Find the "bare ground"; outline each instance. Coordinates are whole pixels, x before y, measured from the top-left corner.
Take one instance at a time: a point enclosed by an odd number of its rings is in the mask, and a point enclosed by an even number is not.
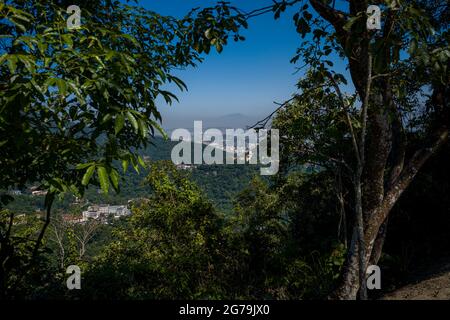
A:
[[[450,300],[450,263],[448,259],[446,263],[442,263],[437,266],[418,273],[414,276],[414,280],[409,284],[385,295],[381,298],[384,300]]]

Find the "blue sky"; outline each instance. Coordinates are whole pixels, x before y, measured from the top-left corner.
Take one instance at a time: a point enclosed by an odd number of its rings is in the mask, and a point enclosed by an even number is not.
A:
[[[295,85],[300,75],[294,75],[295,67],[289,62],[300,42],[300,36],[296,33],[292,18],[295,12],[291,10],[278,20],[273,20],[273,15],[269,14],[251,19],[249,29],[241,33],[246,37],[245,41],[236,43],[232,41],[225,47],[223,52],[219,54],[214,50],[206,56],[204,62],[195,68],[191,68],[177,73],[188,86],[188,92],[177,94],[181,103],[176,103],[169,107],[160,102],[163,118],[163,124],[170,126],[183,120],[188,121],[210,117],[217,117],[225,115],[239,113],[257,118],[268,114],[275,108],[273,101],[281,102],[289,98],[295,91]],[[148,1],[140,1],[139,5],[165,15],[182,16],[194,7],[203,7],[215,4],[217,1],[203,0],[152,0]],[[272,4],[272,0],[241,0],[231,2],[243,10],[250,10]]]

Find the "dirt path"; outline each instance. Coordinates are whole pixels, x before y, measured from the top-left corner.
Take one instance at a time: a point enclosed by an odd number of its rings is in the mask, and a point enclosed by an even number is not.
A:
[[[418,274],[416,279],[412,283],[385,295],[382,299],[385,300],[450,300],[450,263],[446,263],[436,268]]]

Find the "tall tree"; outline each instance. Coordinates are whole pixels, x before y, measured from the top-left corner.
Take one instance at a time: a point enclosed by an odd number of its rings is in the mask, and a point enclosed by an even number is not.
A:
[[[323,139],[324,134],[337,128],[333,122],[328,129],[320,122],[308,120],[309,124],[320,126],[307,132],[308,138],[295,146],[302,153],[315,154],[304,161],[318,160],[320,164],[326,166],[331,163],[348,173],[353,187],[355,220],[347,258],[343,269],[342,282],[332,296],[341,299],[355,299],[361,286],[360,297],[366,299],[365,287],[366,269],[369,263],[376,264],[380,258],[389,214],[401,195],[413,180],[420,169],[448,140],[449,112],[448,106],[449,86],[449,32],[448,23],[449,7],[447,1],[341,1],[280,1],[269,7],[253,11],[247,17],[274,11],[275,19],[290,6],[301,5],[294,17],[297,30],[305,40],[292,61],[302,60],[309,69],[306,79],[299,83],[300,94],[288,103],[280,105],[279,110],[290,107],[291,102],[310,105],[305,109],[311,116],[311,102],[316,103],[316,107],[332,116],[333,121],[343,120],[347,125],[344,135],[339,137],[353,150],[351,154],[331,148],[338,145],[335,138]],[[345,62],[349,71],[349,77],[355,89],[354,94],[346,95],[347,77],[333,70],[333,59]],[[379,30],[368,27],[368,21],[373,15],[368,10],[370,4],[376,4],[381,11]],[[328,104],[330,94],[334,96],[332,106],[337,104],[341,111],[337,113],[335,107],[322,108],[317,103]],[[267,125],[270,116],[257,125]],[[417,141],[413,144],[409,142],[412,138]],[[319,121],[327,118],[320,116]]]

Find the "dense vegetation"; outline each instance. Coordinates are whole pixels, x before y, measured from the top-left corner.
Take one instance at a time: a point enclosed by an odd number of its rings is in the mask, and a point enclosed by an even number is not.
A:
[[[232,208],[233,197],[246,186],[251,179],[253,175],[258,174],[259,166],[257,165],[246,166],[238,165],[199,165],[193,170],[188,170],[193,179],[205,192],[209,199],[221,209],[228,211]],[[139,172],[131,170],[124,173],[120,185],[120,192],[104,193],[98,188],[94,186],[87,189],[80,204],[75,203],[75,195],[69,193],[63,194],[60,198],[56,199],[53,208],[62,213],[78,213],[89,204],[99,204],[126,205],[129,200],[144,198],[148,196],[151,190],[144,182],[149,170],[149,166],[141,168]],[[29,190],[24,190],[23,194],[15,196],[13,201],[5,207],[19,214],[24,213],[31,213],[44,210],[44,196],[32,196]],[[152,144],[144,150],[139,152],[142,158],[148,161],[169,160],[172,148],[176,143],[157,136],[152,139]]]
[[[300,205],[307,211],[311,201],[326,204],[334,201],[324,194],[304,198],[304,203],[299,203],[297,197],[310,182],[310,177],[297,172],[291,176],[281,190],[277,190],[256,176],[236,199],[235,209],[231,215],[216,210],[198,186],[188,178],[188,172],[177,170],[171,162],[161,161],[153,164],[150,174],[146,180],[152,191],[147,201],[134,208],[132,217],[119,221],[111,221],[111,225],[95,228],[95,236],[88,241],[86,253],[80,254],[80,243],[75,235],[90,226],[67,225],[57,219],[53,222],[45,239],[46,246],[50,251],[40,257],[40,268],[54,271],[57,277],[45,279],[45,287],[37,286],[33,279],[39,276],[39,269],[26,274],[20,283],[12,282],[8,289],[9,295],[48,298],[65,297],[94,298],[154,298],[302,298],[323,296],[330,288],[337,275],[342,262],[343,248],[336,237],[324,237],[311,230],[320,218],[319,230],[335,224],[336,215],[331,214],[322,218],[315,217],[315,210],[301,219],[297,214]],[[65,267],[69,264],[76,264],[83,267],[83,291],[69,293],[65,288]],[[33,222],[15,226],[15,232],[31,229]],[[326,182],[326,174],[320,174],[313,180]],[[57,234],[63,238],[59,243]]]
[[[346,235],[333,183],[334,177],[326,172],[311,173],[291,172],[281,181],[269,183],[256,176],[235,199],[234,209],[227,213],[217,209],[190,177],[188,172],[177,170],[169,161],[156,162],[145,183],[154,192],[147,195],[149,201],[133,208],[133,216],[96,227],[87,243],[87,252],[80,258],[80,242],[75,235],[83,232],[84,226],[64,225],[56,218],[45,240],[47,252],[40,257],[38,269],[28,272],[20,282],[14,282],[9,289],[10,297],[98,299],[250,298],[302,299],[325,298],[335,284],[344,259]],[[441,170],[449,160],[447,151],[425,170],[416,184],[406,193],[403,201],[396,207],[381,264],[383,268],[383,289],[388,290],[404,283],[416,268],[448,254],[449,233],[448,204],[436,200],[445,196],[448,189],[448,174],[442,176]],[[80,265],[83,271],[82,290],[67,291],[65,284],[65,267],[70,264]],[[13,229],[16,235],[33,233],[34,222],[17,226]],[[56,229],[64,238],[62,245],[66,253],[61,263],[60,245],[56,240]],[[435,190],[424,194],[423,184]],[[43,277],[41,269],[52,275]],[[432,206],[433,210],[422,209]]]

